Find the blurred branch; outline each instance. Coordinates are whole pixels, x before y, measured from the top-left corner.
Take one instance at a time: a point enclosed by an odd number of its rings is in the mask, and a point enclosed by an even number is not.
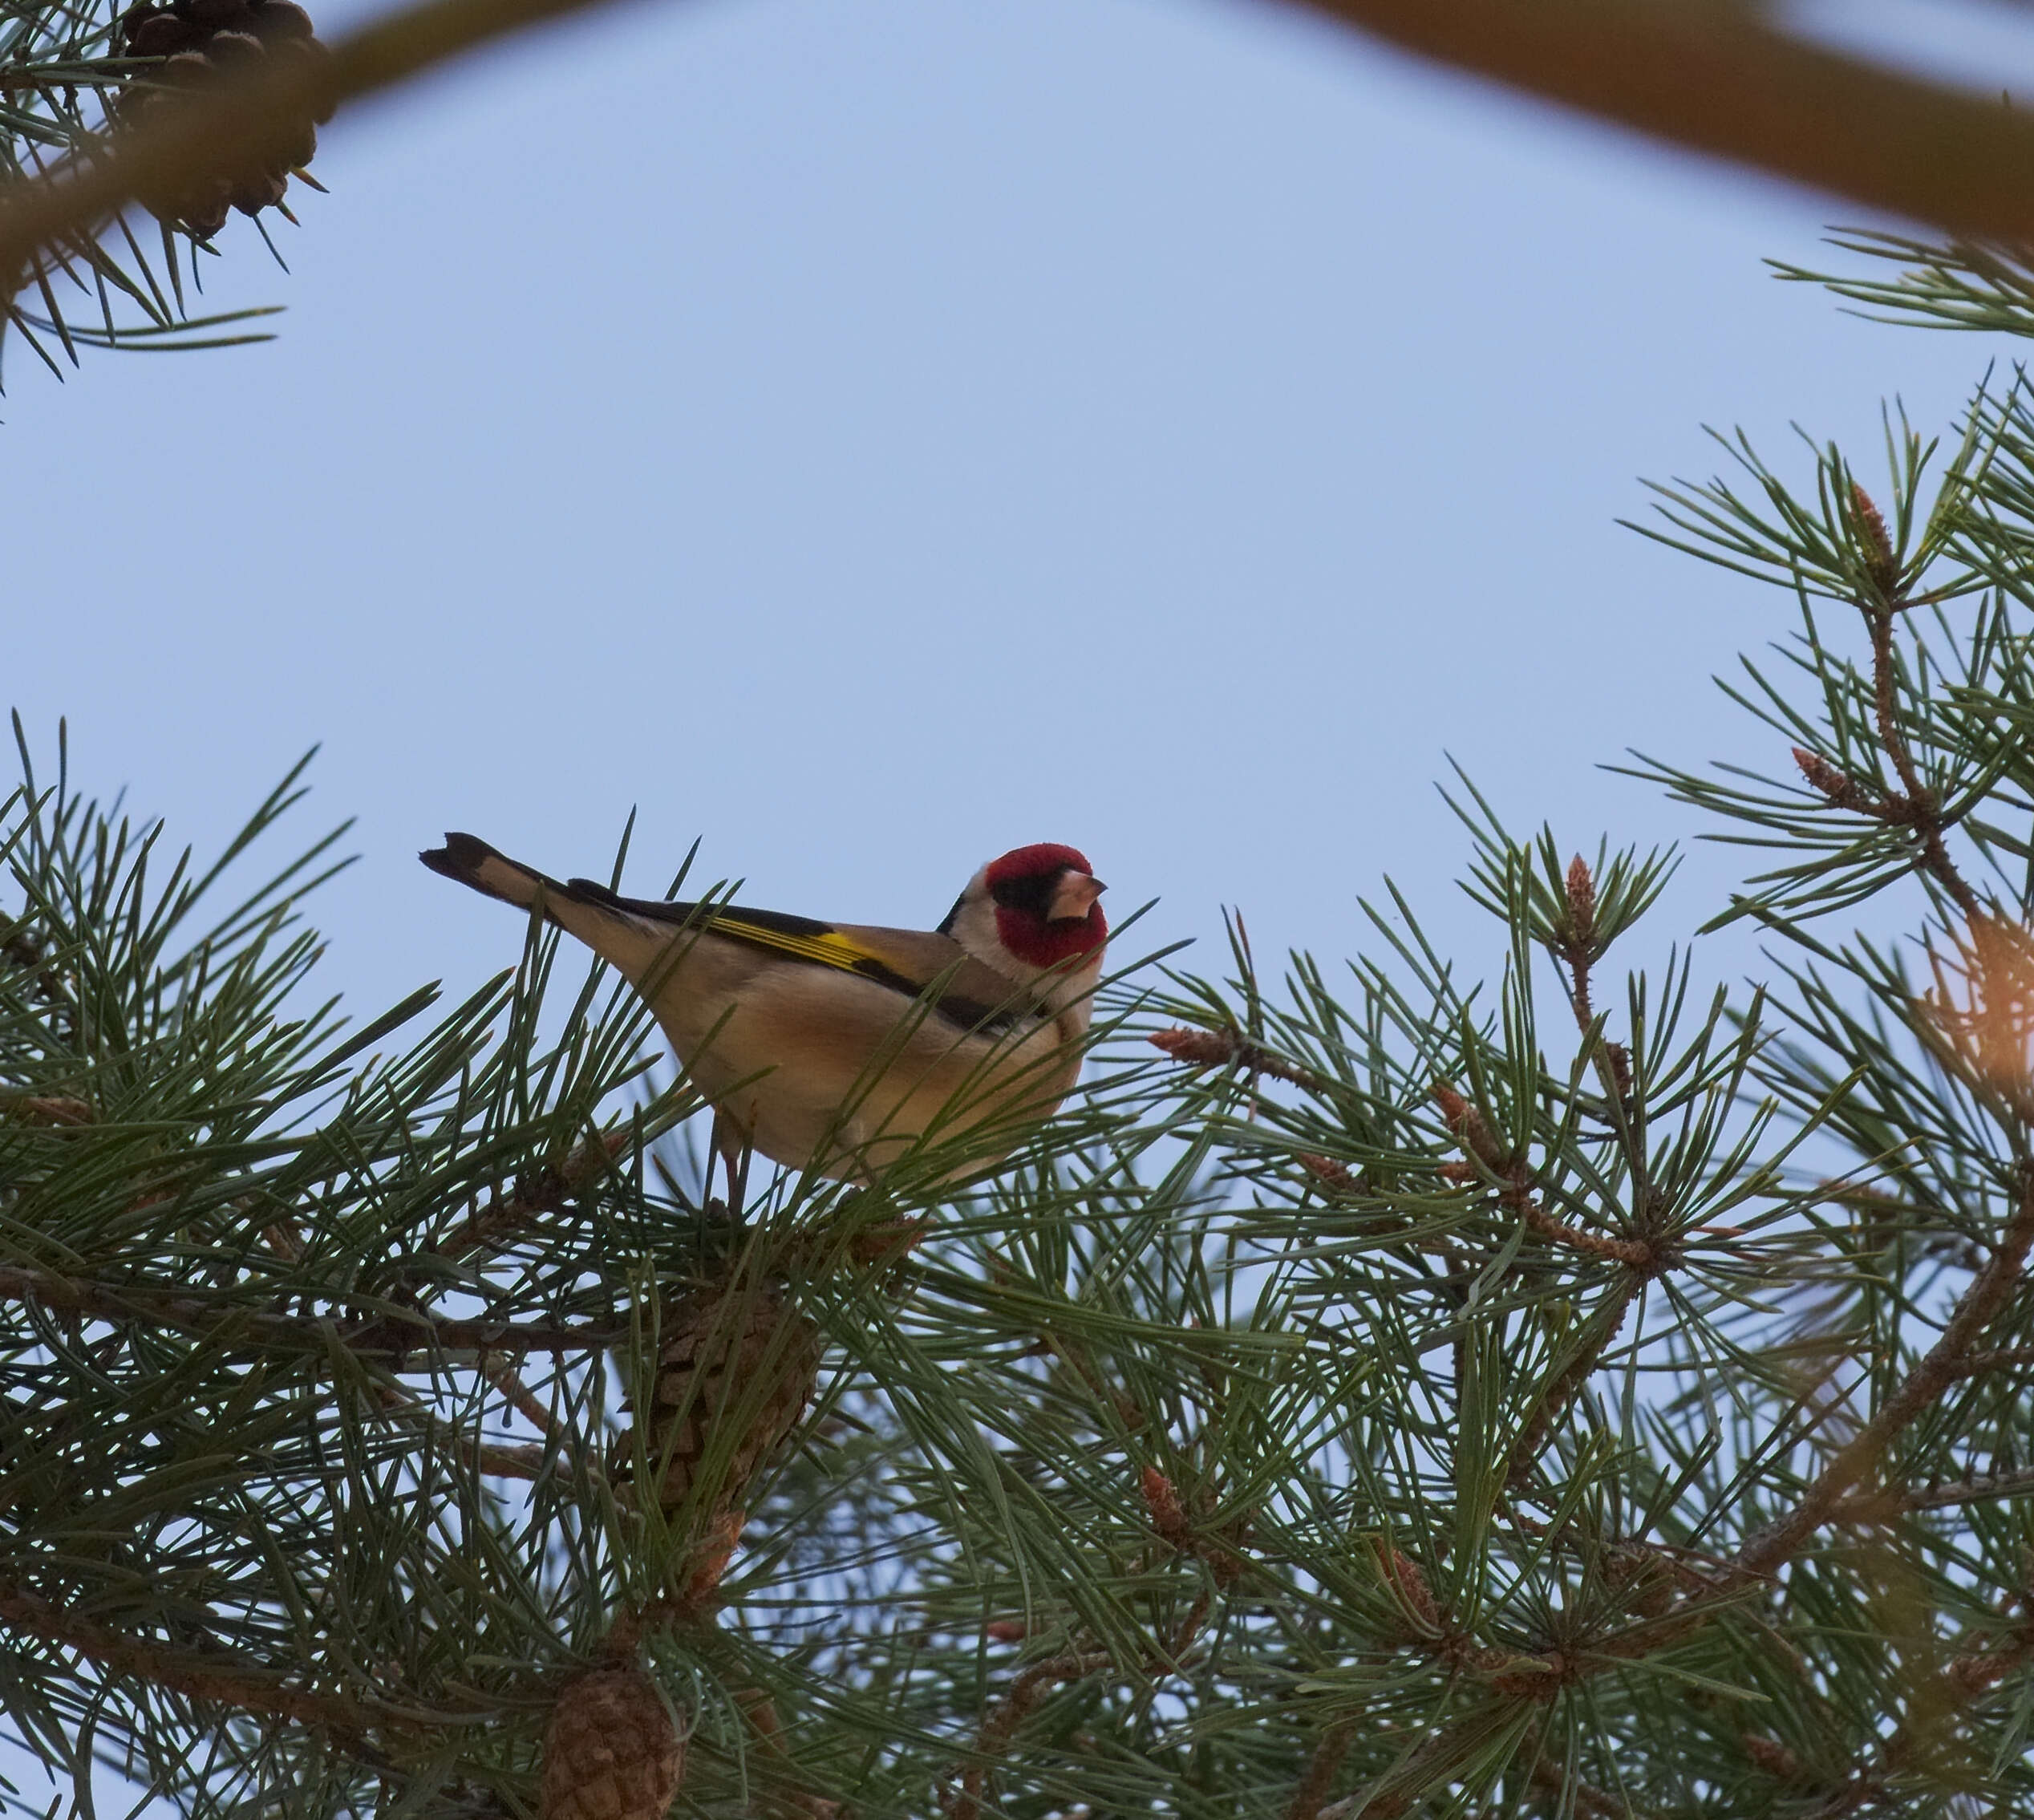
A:
[[[1837,1820],[1886,1799],[1890,1780],[1925,1759],[1940,1744],[1941,1736],[2000,1680],[2022,1668],[2034,1655],[2034,1628],[2021,1623],[2003,1638],[1973,1637],[1976,1645],[1957,1655],[1943,1672],[1914,1688],[1906,1701],[1906,1713],[1869,1761],[1825,1801],[1809,1812],[1806,1820]]]
[[[135,198],[142,184],[160,188],[209,174],[286,140],[303,120],[325,109],[400,83],[486,43],[610,0],[427,0],[425,3],[375,22],[337,43],[322,66],[267,59],[237,82],[217,91],[216,105],[192,117],[156,120],[98,144],[40,178],[0,188],[0,274],[9,296],[30,278],[38,253],[53,244],[95,233]]]
[[[1861,63],[1788,36],[1739,4],[1668,5],[1659,0],[1299,0],[1302,4],[1400,47],[1677,144],[1958,233],[2034,241],[2034,123],[1986,99]],[[17,289],[43,248],[95,233],[134,198],[140,178],[166,184],[210,172],[276,139],[309,112],[391,87],[488,42],[608,0],[430,0],[340,40],[322,72],[275,65],[219,91],[217,106],[197,119],[162,120],[100,144],[41,179],[14,184],[0,209],[0,270]]]
[[[2029,1249],[2034,1246],[2034,1173],[2022,1182],[2018,1204],[2001,1234],[1997,1250],[1959,1303],[1937,1342],[1865,1427],[1837,1452],[1790,1513],[1750,1538],[1737,1559],[1741,1572],[1768,1575],[1787,1561],[1816,1530],[1831,1519],[1850,1491],[1875,1466],[1894,1439],[1957,1379],[1959,1366],[1978,1338],[2022,1279]]]
[[[1677,0],[1299,0],[1299,3],[1402,49],[1683,147],[1959,233],[2034,241],[2034,120],[1991,99],[1862,63],[1779,32],[1744,4]]]
[[[1832,1520],[1846,1522],[1880,1522],[1901,1514],[2034,1494],[2034,1468],[2020,1469],[1971,1477],[1935,1485],[1862,1494],[1846,1499],[1832,1512]]]

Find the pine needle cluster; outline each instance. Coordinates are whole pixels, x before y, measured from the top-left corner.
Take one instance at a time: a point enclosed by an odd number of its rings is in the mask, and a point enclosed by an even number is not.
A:
[[[1724,685],[1749,713],[1744,752],[1713,771],[1634,761],[1758,866],[1716,921],[1753,919],[1769,938],[1764,990],[1699,994],[1684,930],[1659,931],[1671,853],[1513,835],[1466,777],[1450,787],[1491,935],[1485,977],[1435,949],[1395,891],[1354,962],[1260,971],[1239,922],[1220,979],[1154,959],[1110,984],[1083,1094],[995,1172],[968,1173],[964,1137],[906,1158],[871,1187],[776,1174],[734,1216],[703,1190],[691,1094],[631,994],[533,927],[520,963],[449,1010],[428,990],[356,1027],[342,1018],[305,912],[343,836],[286,847],[294,773],[206,869],[31,762],[0,822],[0,1684],[13,1740],[79,1792],[111,1773],[184,1814],[1047,1818],[2013,1814],[2034,1806],[2034,389],[2019,375],[1987,381],[1939,443],[1890,418],[1884,477],[1811,445],[1797,486],[1739,439],[1724,479],[1663,488],[1649,533],[1785,593],[1792,633]],[[1996,249],[1864,242],[1896,276],[1831,282],[1882,311],[2034,334],[2034,268]]]

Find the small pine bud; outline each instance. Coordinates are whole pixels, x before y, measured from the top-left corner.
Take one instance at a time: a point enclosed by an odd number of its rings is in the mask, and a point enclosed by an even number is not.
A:
[[[1238,1041],[1232,1033],[1177,1027],[1150,1034],[1148,1040],[1151,1044],[1179,1061],[1194,1067],[1222,1066],[1234,1060],[1238,1052]]]
[[[1340,1162],[1318,1153],[1299,1153],[1296,1159],[1309,1174],[1331,1192],[1345,1194],[1359,1191],[1361,1186],[1358,1178]]]
[[[1805,1769],[1798,1757],[1788,1747],[1777,1741],[1748,1732],[1742,1736],[1743,1746],[1753,1763],[1767,1774],[1781,1781],[1793,1781],[1802,1779]]]
[[[1481,1113],[1446,1081],[1436,1081],[1432,1089],[1433,1096],[1450,1131],[1476,1158],[1493,1170],[1501,1170],[1505,1162],[1504,1150]]]
[[[1372,1547],[1381,1577],[1404,1612],[1420,1630],[1428,1634],[1439,1634],[1443,1628],[1438,1607],[1421,1571],[1410,1558],[1380,1538],[1372,1538]]]
[[[683,1777],[684,1747],[663,1702],[643,1670],[630,1664],[592,1670],[566,1684],[554,1704],[544,1741],[541,1810],[544,1820],[663,1820]]]
[[[1647,1550],[1621,1550],[1612,1558],[1608,1576],[1622,1608],[1635,1615],[1649,1619],[1663,1615],[1672,1606],[1675,1587],[1671,1570],[1656,1555]]]
[[[1820,756],[1800,747],[1791,748],[1793,757],[1806,780],[1834,807],[1863,812],[1869,808],[1869,798],[1854,779]]]
[[[1630,1054],[1625,1045],[1612,1042],[1604,1045],[1619,1099],[1629,1100],[1634,1088]]]
[[[1030,1635],[1028,1623],[1021,1619],[1000,1619],[991,1621],[983,1627],[983,1634],[987,1639],[994,1642],[1009,1644],[1024,1641]]]
[[[1588,945],[1594,935],[1597,901],[1595,883],[1589,868],[1579,853],[1572,858],[1566,878],[1570,939],[1577,947]]]
[[[1184,1539],[1189,1529],[1187,1518],[1171,1481],[1153,1467],[1147,1466],[1141,1472],[1141,1488],[1151,1521],[1161,1536],[1176,1546]]]
[[[1852,504],[1867,548],[1867,572],[1882,592],[1890,592],[1898,580],[1900,566],[1881,512],[1861,486],[1854,482],[1851,489]]]

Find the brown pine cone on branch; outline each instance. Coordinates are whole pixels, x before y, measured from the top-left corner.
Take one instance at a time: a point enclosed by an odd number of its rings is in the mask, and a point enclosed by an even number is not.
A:
[[[121,18],[116,46],[127,58],[162,59],[137,70],[108,101],[108,116],[116,126],[132,127],[164,110],[203,107],[208,91],[278,59],[303,63],[326,57],[306,12],[291,0],[140,0]],[[308,165],[316,150],[315,124],[330,117],[327,106],[294,127],[284,139],[240,167],[184,181],[140,188],[138,199],[159,219],[205,240],[221,230],[232,208],[251,215],[283,202],[290,173]]]
[[[566,1684],[553,1707],[544,1741],[541,1807],[544,1820],[662,1820],[683,1778],[685,1747],[655,1687],[640,1666],[630,1663],[594,1668]]]
[[[743,1506],[751,1482],[802,1419],[816,1388],[820,1353],[819,1331],[806,1316],[786,1305],[781,1291],[747,1287],[704,1289],[680,1297],[664,1311],[651,1406],[642,1439],[653,1471],[663,1462],[658,1501],[668,1514],[686,1503],[707,1475],[705,1514],[719,1514]],[[634,1463],[634,1430],[622,1437],[615,1453],[618,1477],[626,1477]]]

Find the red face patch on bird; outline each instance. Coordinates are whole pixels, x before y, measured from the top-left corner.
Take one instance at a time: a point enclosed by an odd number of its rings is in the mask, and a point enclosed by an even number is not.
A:
[[[1011,850],[987,869],[986,882],[995,907],[997,936],[1015,957],[1034,967],[1047,967],[1098,950],[1106,940],[1108,925],[1096,898],[1102,887],[1092,879],[1085,856],[1072,847],[1054,843],[1039,843]],[[1070,896],[1081,903],[1079,914],[1054,915],[1054,910]]]

